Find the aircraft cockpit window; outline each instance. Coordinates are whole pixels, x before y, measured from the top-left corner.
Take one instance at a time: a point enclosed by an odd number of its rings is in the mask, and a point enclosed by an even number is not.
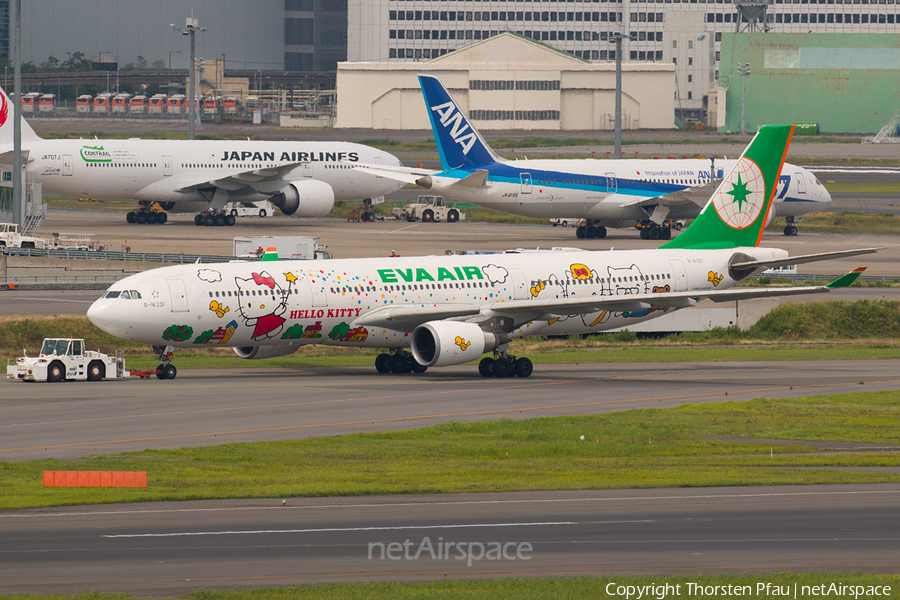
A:
[[[108,299],[115,298],[119,297],[119,296],[121,292],[119,291],[108,291],[105,297]]]
[[[135,290],[131,290],[131,298],[134,299],[141,299],[141,295],[139,292]]]
[[[127,290],[121,293],[120,298],[125,299],[131,299],[131,292]]]

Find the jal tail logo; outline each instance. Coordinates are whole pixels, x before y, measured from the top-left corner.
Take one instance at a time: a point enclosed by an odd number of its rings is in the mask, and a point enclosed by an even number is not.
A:
[[[449,133],[452,139],[461,146],[463,154],[467,155],[477,140],[475,133],[471,129],[460,111],[459,112],[451,100],[445,103],[437,106],[432,106],[431,110],[437,113],[440,118],[440,123],[445,129],[449,129]]]
[[[0,128],[7,122],[9,110],[9,105],[5,94],[0,94],[0,101],[2,101],[2,105],[0,105]]]

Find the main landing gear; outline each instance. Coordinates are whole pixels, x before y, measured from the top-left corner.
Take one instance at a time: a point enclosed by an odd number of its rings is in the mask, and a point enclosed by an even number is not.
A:
[[[606,237],[607,231],[604,226],[597,225],[596,221],[587,219],[584,223],[579,225],[576,229],[576,237],[579,239],[602,239]]]
[[[164,211],[172,208],[172,203],[165,203],[162,207],[158,202],[139,201],[138,206],[134,211],[131,211],[126,214],[126,221],[130,224],[163,224],[167,222],[167,213]]]
[[[487,356],[481,360],[478,367],[481,377],[493,377],[500,378],[517,376],[524,378],[529,377],[533,371],[533,365],[531,360],[525,357],[517,358],[507,353],[504,349],[503,351],[495,351],[493,358]]]
[[[169,379],[167,380],[175,379],[177,373],[177,369],[171,362],[173,356],[174,348],[170,346],[153,346],[153,350],[158,354],[158,359],[162,362],[157,366],[156,373],[157,378],[163,380]]]
[[[374,211],[374,206],[372,198],[364,198],[363,201],[363,211],[360,216],[360,220],[364,222],[372,222],[376,221],[376,217]]]
[[[234,226],[236,219],[234,215],[223,210],[210,209],[202,213],[195,215],[194,222],[196,226],[218,227],[225,226]]]
[[[429,368],[420,364],[416,361],[410,352],[402,350],[400,351],[391,351],[391,353],[382,353],[377,356],[375,362],[376,370],[380,373],[394,373],[398,374],[407,373],[414,373],[418,374],[423,373]]]

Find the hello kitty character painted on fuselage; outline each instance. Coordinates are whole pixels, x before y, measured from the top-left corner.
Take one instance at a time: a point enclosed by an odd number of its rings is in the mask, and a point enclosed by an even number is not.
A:
[[[619,295],[638,294],[647,292],[645,282],[641,281],[641,270],[634,264],[626,268],[620,268],[608,267],[607,271],[610,279],[610,286],[612,295]]]
[[[281,333],[285,319],[281,316],[286,310],[286,294],[283,289],[268,272],[252,273],[252,277],[246,279],[234,278],[239,291],[239,305],[238,312],[244,319],[245,325],[254,327],[252,340],[258,341],[276,337]]]

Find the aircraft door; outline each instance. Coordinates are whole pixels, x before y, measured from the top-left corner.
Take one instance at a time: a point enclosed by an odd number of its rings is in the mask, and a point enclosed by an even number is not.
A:
[[[312,306],[327,306],[327,297],[325,291],[325,282],[321,278],[314,276],[310,273],[307,273],[303,278],[307,283],[310,295],[312,299]]]
[[[173,164],[172,157],[164,154],[161,158],[163,167],[163,176],[169,177],[173,175]]]
[[[798,192],[800,194],[806,194],[806,183],[803,174],[798,172],[794,176],[797,182]]]
[[[74,164],[73,159],[71,155],[62,155],[63,163],[63,167],[62,176],[72,176],[74,172]]]
[[[673,291],[677,292],[680,291],[685,291],[687,288],[687,279],[684,264],[680,259],[673,259],[669,261],[673,274]]]
[[[606,175],[606,182],[607,192],[612,194],[617,193],[617,183],[616,178],[614,173],[608,172]]]
[[[180,279],[168,279],[167,282],[171,297],[171,312],[187,312],[189,309],[186,289],[184,281]]]
[[[509,271],[515,299],[529,299],[529,287],[523,271],[518,268],[509,268]]]
[[[521,187],[521,194],[531,194],[533,186],[532,179],[530,173],[520,173]]]

